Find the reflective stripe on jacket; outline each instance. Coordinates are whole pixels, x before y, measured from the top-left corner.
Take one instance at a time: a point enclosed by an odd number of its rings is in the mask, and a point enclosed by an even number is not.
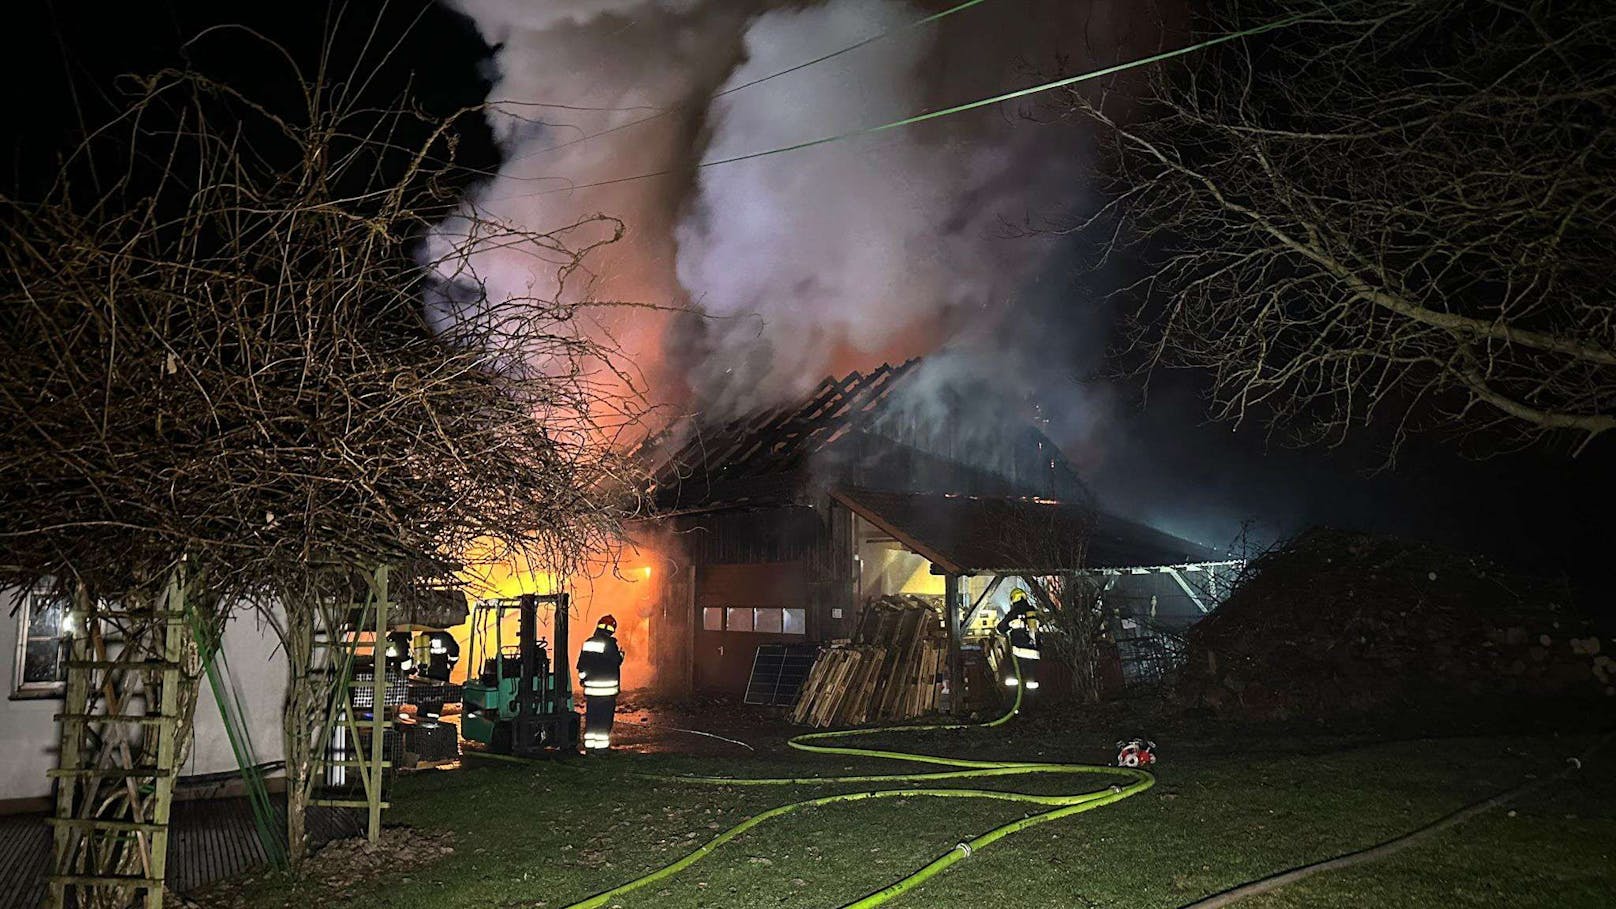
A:
[[[611,634],[598,630],[583,643],[576,666],[586,696],[591,695],[605,696],[617,694],[620,684],[620,667],[623,660],[623,655],[615,639]]]

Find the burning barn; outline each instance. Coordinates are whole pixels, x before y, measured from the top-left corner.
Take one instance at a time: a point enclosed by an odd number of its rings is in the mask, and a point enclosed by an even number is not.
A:
[[[934,381],[921,360],[825,380],[802,401],[724,423],[687,427],[680,444],[664,451],[653,476],[657,518],[644,529],[657,537],[667,559],[651,621],[658,678],[671,691],[742,694],[761,654],[853,638],[866,605],[895,595],[932,604],[951,644],[948,678],[960,678],[960,642],[996,621],[1015,578],[1086,575],[1107,603],[1119,649],[1129,637],[1173,639],[1173,631],[1213,607],[1234,563],[1197,544],[1097,511],[1075,470],[1040,430],[987,390]]]

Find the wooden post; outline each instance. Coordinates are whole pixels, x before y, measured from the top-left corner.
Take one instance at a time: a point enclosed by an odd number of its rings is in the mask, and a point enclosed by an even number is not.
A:
[[[951,694],[949,712],[955,716],[964,713],[962,707],[964,694],[961,652],[960,599],[960,579],[958,575],[948,573],[945,577],[945,608],[949,637],[949,685]]]
[[[89,671],[70,667],[67,673],[58,764],[60,768],[75,769],[82,766],[82,723],[90,722],[73,714],[88,716]],[[82,664],[90,659],[86,623],[91,620],[91,603],[83,581],[74,585],[71,600],[71,614],[74,619],[74,629],[69,646],[70,664]],[[54,826],[54,854],[53,871],[55,875],[66,876],[74,872],[75,851],[80,847],[81,834],[65,824]],[[57,801],[55,817],[62,820],[76,820],[79,777],[65,773],[57,781]],[[53,878],[48,889],[46,907],[61,909],[67,905],[66,884]]]
[[[395,725],[387,717],[386,639],[390,601],[388,565],[377,566],[368,584],[367,601],[355,610],[346,607],[327,617],[327,640],[316,645],[326,647],[332,683],[329,704],[323,723],[314,733],[315,746],[311,756],[311,779],[328,779],[328,769],[339,768],[344,782],[349,768],[357,774],[363,788],[364,799],[318,797],[307,800],[309,805],[361,809],[366,810],[367,836],[373,844],[379,838],[382,812],[389,807],[385,791],[387,772],[392,766],[384,746],[387,731]],[[356,654],[368,646],[371,654],[371,719],[362,721],[354,704],[353,667]],[[339,742],[340,758],[332,759],[333,742]],[[339,729],[344,734],[340,741],[335,735]],[[372,636],[369,642],[362,640],[367,632]]]
[[[123,611],[95,603],[81,583],[73,592],[73,615],[78,621],[71,640],[64,709],[56,718],[62,729],[59,766],[48,774],[58,781],[56,814],[47,821],[55,828],[53,869],[48,879],[47,906],[118,904],[160,909],[163,899],[170,810],[178,753],[180,687],[186,683],[181,669],[188,633],[182,565],[174,569],[158,602]],[[104,621],[110,610],[128,621],[119,651],[108,651]],[[104,813],[103,788],[121,786],[129,790],[120,816]],[[134,749],[122,728],[135,723],[153,730],[153,737]],[[140,714],[126,708],[132,690],[143,690],[148,704]],[[157,676],[142,689],[132,689],[139,674],[149,672]],[[114,848],[110,855],[99,854],[98,846]],[[99,685],[92,685],[91,674],[99,674]]]
[[[146,889],[146,909],[162,909],[164,902],[162,880],[166,879],[168,837],[179,743],[177,742],[180,688],[183,677],[180,668],[184,659],[188,622],[185,599],[185,580],[180,567],[171,573],[163,605],[162,623],[163,631],[161,687],[159,695],[161,721],[157,729],[158,741],[156,765],[160,773],[155,780],[152,812],[149,821],[159,826],[150,840],[150,876],[159,880],[158,885]]]
[[[695,661],[697,633],[702,621],[702,616],[698,614],[696,593],[697,571],[695,564],[691,564],[684,571],[684,581],[680,607],[684,612],[686,620],[683,660],[681,662],[683,694],[690,695],[695,692]]]
[[[385,737],[389,727],[386,717],[387,669],[385,651],[389,605],[388,567],[380,564],[375,571],[375,626],[372,654],[372,670],[373,692],[369,766],[368,770],[371,782],[366,791],[368,815],[367,834],[368,841],[373,844],[379,840],[383,806],[383,782],[386,764]]]

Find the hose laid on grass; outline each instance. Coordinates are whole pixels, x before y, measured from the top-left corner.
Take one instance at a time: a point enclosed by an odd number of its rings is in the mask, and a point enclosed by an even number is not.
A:
[[[1298,867],[1237,886],[1185,905],[1180,909],[1219,909],[1249,897],[1270,892],[1317,874],[1380,860],[1426,841],[1487,811],[1518,800],[1539,790],[1555,785],[1582,768],[1584,762],[1611,740],[1613,734],[1606,734],[1579,758],[1569,758],[1565,767],[1555,775],[1530,781],[1507,791],[1471,804],[1407,833],[1370,847]]]
[[[829,739],[888,732],[954,730],[995,727],[1006,723],[1019,712],[1023,687],[1017,684],[1015,701],[1007,713],[987,723],[884,727],[809,733],[789,739],[788,746],[805,752],[886,759],[943,766],[957,769],[919,773],[790,778],[658,777],[669,781],[738,786],[796,785],[907,782],[970,779],[1043,773],[1066,774],[1105,774],[1125,777],[1131,782],[1091,792],[1063,795],[1045,795],[988,789],[944,788],[881,789],[824,796],[786,804],[758,813],[727,829],[688,855],[643,876],[570,905],[564,909],[598,909],[629,893],[676,874],[726,843],[770,819],[805,808],[838,803],[897,797],[981,798],[1037,805],[1048,809],[1002,825],[964,841],[915,872],[842,908],[868,909],[898,897],[978,850],[1023,829],[1101,807],[1142,792],[1154,784],[1154,778],[1145,771],[1120,767],[1049,762],[983,761],[907,752],[818,744]]]

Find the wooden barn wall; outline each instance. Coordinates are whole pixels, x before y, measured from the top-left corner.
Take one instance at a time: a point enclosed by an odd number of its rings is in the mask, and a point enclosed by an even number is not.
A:
[[[675,538],[690,565],[747,564],[801,561],[807,564],[811,583],[850,581],[854,573],[853,515],[827,498],[815,506],[800,505],[748,510],[735,510],[677,518],[673,523]]]
[[[684,695],[693,690],[694,674],[693,652],[695,640],[694,566],[674,562],[661,574],[658,590],[658,601],[652,617],[650,636],[654,669],[653,684],[658,691]]]
[[[670,523],[680,548],[681,575],[664,586],[661,610],[658,671],[676,687],[741,692],[757,645],[778,640],[809,642],[849,637],[855,624],[856,571],[853,514],[827,498],[818,504],[720,512],[677,518]],[[806,609],[806,635],[785,637],[761,633],[708,632],[702,628],[702,607],[739,605],[797,607]]]

